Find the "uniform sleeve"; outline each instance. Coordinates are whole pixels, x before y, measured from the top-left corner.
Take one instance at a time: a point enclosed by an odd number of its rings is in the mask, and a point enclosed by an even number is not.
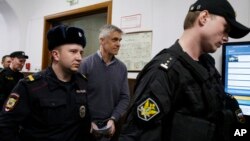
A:
[[[146,124],[159,119],[164,115],[165,115],[170,111],[171,107],[171,100],[173,96],[173,87],[174,81],[170,79],[169,75],[176,75],[174,74],[170,74],[161,69],[157,69],[155,70],[149,71],[140,81],[138,86],[135,91],[135,100],[132,104],[134,109],[133,109],[136,113],[136,118],[138,118],[138,121],[143,121],[142,123],[146,122]]]
[[[161,134],[162,127],[164,126],[161,119],[169,112],[171,105],[170,100],[172,96],[170,86],[170,81],[167,73],[163,70],[157,68],[149,71],[144,75],[139,83],[138,87],[136,89],[134,97],[131,99],[136,99],[131,102],[131,107],[129,110],[128,116],[125,124],[120,136],[119,141],[138,141],[149,140],[147,141],[156,140],[161,140],[162,135]]]
[[[0,72],[0,106],[1,110],[4,102],[5,96],[6,95],[4,91],[4,86],[5,88],[4,81],[4,77],[3,73]]]
[[[113,111],[112,116],[113,117],[114,117],[117,122],[126,112],[129,104],[130,98],[128,83],[127,74],[127,69],[125,69],[123,76],[122,85],[120,94],[119,98],[119,102]]]
[[[6,100],[2,110],[1,109],[0,116],[0,140],[3,141],[11,141],[16,139],[14,138],[17,138],[18,131],[21,124],[21,123],[29,113],[30,111],[28,104],[27,91],[25,84],[23,81],[19,81],[19,82],[16,86],[12,91],[7,100]]]

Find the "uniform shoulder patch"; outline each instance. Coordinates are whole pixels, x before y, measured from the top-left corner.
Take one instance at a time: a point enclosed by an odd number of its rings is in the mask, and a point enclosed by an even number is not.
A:
[[[166,70],[168,70],[170,67],[171,69],[171,67],[174,63],[176,59],[170,54],[167,54],[164,61],[160,64],[160,67]]]
[[[34,73],[36,74],[31,74],[26,77],[25,79],[27,82],[31,82],[39,79],[42,77],[40,73]]]
[[[140,104],[137,108],[137,114],[138,118],[139,118],[145,121],[149,121],[150,120],[154,117],[160,113],[160,110],[157,104],[153,99],[149,98],[148,98]]]
[[[11,93],[8,98],[6,104],[4,106],[4,110],[7,112],[13,110],[15,106],[19,99],[19,95],[15,93]]]

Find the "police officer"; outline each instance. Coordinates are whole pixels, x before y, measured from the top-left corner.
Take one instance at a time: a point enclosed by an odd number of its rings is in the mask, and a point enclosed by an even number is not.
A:
[[[22,51],[15,51],[10,54],[11,60],[10,66],[6,68],[3,69],[0,73],[0,105],[2,109],[2,107],[4,102],[7,98],[9,95],[11,91],[18,82],[20,79],[24,78],[24,77],[23,73],[20,72],[22,69],[26,61],[27,58],[28,60],[28,56]]]
[[[2,58],[2,63],[1,61],[3,68],[8,68],[9,67],[11,63],[11,59],[10,55],[4,55]],[[2,69],[2,68],[1,67],[1,69]]]
[[[184,31],[181,37],[168,49],[164,49],[151,60],[138,75],[132,104],[129,110],[126,123],[118,141],[229,141],[233,134],[229,132],[233,124],[244,122],[244,117],[242,117],[236,100],[229,95],[225,94],[220,78],[220,76],[215,67],[215,60],[207,53],[213,53],[224,43],[228,41],[228,36],[234,38],[239,38],[243,37],[249,33],[250,29],[237,22],[235,18],[235,13],[232,7],[227,0],[197,0],[190,8],[184,23]]]
[[[13,90],[7,100],[0,114],[0,141],[9,141],[17,139],[24,141],[89,141],[90,122],[88,121],[88,117],[86,103],[86,78],[77,72],[79,66],[82,58],[83,50],[86,44],[84,32],[82,29],[75,27],[71,27],[63,25],[60,25],[53,28],[47,33],[48,45],[52,58],[52,65],[45,70],[29,76],[21,80]]]

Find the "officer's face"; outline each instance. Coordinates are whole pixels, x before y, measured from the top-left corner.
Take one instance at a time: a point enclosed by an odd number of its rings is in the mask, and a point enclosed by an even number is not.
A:
[[[121,37],[121,33],[117,32],[112,32],[108,35],[110,36],[105,37],[100,39],[100,43],[104,51],[105,52],[112,56],[115,55],[117,55],[120,48],[120,43],[122,39]]]
[[[203,52],[209,53],[213,53],[214,52],[219,48],[223,45],[221,44],[228,42],[229,25],[228,25],[226,20],[223,17],[215,15],[208,14],[206,21],[203,27],[203,32],[204,32],[202,40],[203,40],[202,45]]]
[[[74,72],[78,71],[78,69],[80,65],[81,59],[82,61],[83,50],[82,46],[77,44],[66,44],[61,46],[55,50],[52,51],[52,55],[53,55],[55,61],[57,61],[59,65],[63,70],[64,71],[70,72]]]
[[[12,69],[15,71],[21,71],[26,61],[26,59],[25,58],[21,58],[16,57],[12,58],[12,63],[11,61],[12,65]]]
[[[4,68],[8,68],[11,62],[11,57],[6,57],[2,63],[2,64]]]

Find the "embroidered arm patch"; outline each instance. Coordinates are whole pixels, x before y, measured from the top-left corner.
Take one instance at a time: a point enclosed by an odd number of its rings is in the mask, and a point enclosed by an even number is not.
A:
[[[145,121],[149,121],[150,120],[154,117],[160,113],[160,110],[157,104],[153,99],[149,98],[147,99],[140,104],[137,108],[137,114],[138,118],[139,118]]]
[[[12,108],[13,110],[15,106],[19,99],[19,95],[15,93],[11,93],[10,96],[9,96],[7,101],[5,105],[4,106],[4,110],[7,112],[12,110]]]

